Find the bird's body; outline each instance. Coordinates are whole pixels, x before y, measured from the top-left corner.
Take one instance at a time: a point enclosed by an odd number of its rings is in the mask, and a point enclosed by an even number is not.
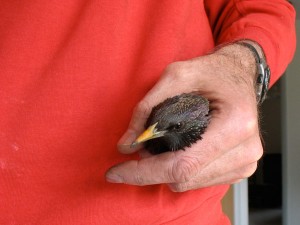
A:
[[[153,108],[151,113],[146,122],[145,127],[147,129],[138,142],[145,142],[143,146],[153,154],[158,154],[163,152],[172,151],[183,150],[187,147],[189,147],[194,143],[201,139],[201,136],[204,132],[209,122],[209,103],[207,99],[194,93],[183,94],[179,95],[167,99]]]

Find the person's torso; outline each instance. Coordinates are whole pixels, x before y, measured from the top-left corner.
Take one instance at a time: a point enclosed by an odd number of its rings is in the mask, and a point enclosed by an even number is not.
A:
[[[188,224],[224,224],[227,220],[222,214],[220,201],[226,190],[226,186],[213,187],[184,193],[173,193],[165,185],[158,185],[142,187],[106,183],[104,176],[105,171],[116,163],[138,157],[121,155],[116,149],[116,143],[127,127],[134,107],[159,78],[166,66],[171,62],[188,59],[202,55],[209,51],[214,45],[211,32],[202,1],[167,0],[163,1],[127,1],[68,0],[64,1],[1,1],[0,6],[0,179],[0,224],[37,224],[41,225],[70,224],[74,225],[85,224]]]

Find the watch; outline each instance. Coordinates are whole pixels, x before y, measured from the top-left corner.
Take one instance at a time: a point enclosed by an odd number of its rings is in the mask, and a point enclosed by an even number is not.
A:
[[[271,72],[263,53],[263,55],[261,58],[255,47],[251,44],[246,42],[240,42],[242,41],[238,42],[235,42],[238,44],[247,47],[253,54],[255,58],[257,67],[256,74],[257,72],[256,85],[256,93],[257,103],[260,104],[265,100],[267,92],[268,92],[270,79]]]

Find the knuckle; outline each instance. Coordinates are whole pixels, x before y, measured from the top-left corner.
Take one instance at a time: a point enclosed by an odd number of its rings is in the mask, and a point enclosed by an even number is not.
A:
[[[180,61],[178,62],[174,62],[168,65],[166,69],[165,75],[166,75],[172,78],[172,80],[177,80],[175,81],[182,80],[186,72],[186,67],[184,62],[180,62]]]
[[[189,190],[189,188],[187,184],[185,183],[181,183],[177,184],[173,184],[169,185],[170,189],[174,192],[184,192]]]
[[[140,165],[138,162],[137,167],[138,168],[136,173],[134,177],[134,183],[139,186],[141,186],[145,185],[145,179],[144,181],[143,177],[140,172],[141,170],[139,169]]]
[[[258,119],[255,115],[251,114],[253,115],[249,116],[247,121],[246,122],[245,127],[245,131],[249,134],[254,134],[258,129],[257,130],[258,126]]]
[[[171,171],[171,175],[175,183],[184,183],[190,181],[194,175],[195,174],[197,173],[198,169],[198,161],[193,158],[182,157],[174,163],[172,168]]]
[[[245,167],[241,169],[240,170],[238,173],[239,178],[242,179],[250,177],[256,170],[257,168],[257,162],[253,163],[252,163]]]
[[[263,155],[263,149],[260,143],[259,145],[255,147],[250,149],[247,154],[247,158],[248,156],[249,161],[253,162],[257,162]]]
[[[172,73],[172,72],[180,70],[181,68],[182,63],[178,61],[177,62],[173,62],[169,64],[166,68],[166,71]]]
[[[134,180],[136,185],[137,184],[139,186],[143,186],[144,185],[144,181],[142,177],[142,175],[141,177],[139,173],[135,176]]]
[[[252,114],[248,115],[244,115],[242,118],[241,116],[241,122],[242,126],[241,127],[243,136],[248,137],[249,137],[257,133],[258,131],[258,119],[256,115]]]
[[[253,175],[257,168],[258,163],[256,162],[254,163],[253,163],[250,165],[249,166],[247,170],[246,177],[251,177],[249,176]]]
[[[259,121],[257,111],[253,109],[251,104],[247,104],[243,103],[238,105],[240,106],[239,107],[233,106],[233,111],[231,112],[231,116],[235,118],[235,121],[234,132],[243,138],[248,138],[255,135],[259,132]]]
[[[139,102],[137,106],[136,106],[134,110],[134,115],[135,113],[136,117],[141,118],[147,118],[151,110],[151,107],[148,101],[147,100],[143,100]]]

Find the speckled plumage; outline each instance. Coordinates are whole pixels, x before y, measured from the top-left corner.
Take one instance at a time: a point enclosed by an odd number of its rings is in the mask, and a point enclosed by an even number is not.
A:
[[[167,99],[154,107],[145,125],[145,128],[157,123],[156,129],[159,131],[166,131],[164,136],[146,141],[144,147],[153,154],[157,154],[168,151],[184,150],[186,147],[190,147],[194,143],[201,139],[201,136],[204,132],[210,120],[209,111],[209,103],[207,99],[194,93],[184,93]]]

